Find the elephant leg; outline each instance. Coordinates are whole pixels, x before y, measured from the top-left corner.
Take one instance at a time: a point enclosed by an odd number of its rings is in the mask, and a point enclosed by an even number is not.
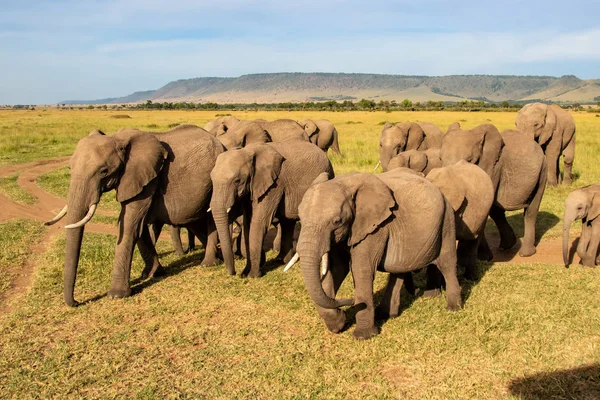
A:
[[[535,232],[537,217],[542,198],[545,190],[547,177],[546,164],[544,161],[540,174],[540,179],[538,183],[534,197],[524,211],[524,235],[519,253],[520,256],[525,257],[529,257],[536,253],[535,242],[536,237]]]
[[[336,251],[332,249],[329,259],[330,267],[327,273],[323,278],[322,285],[325,292],[330,298],[335,298],[336,294],[349,272],[349,258],[347,253],[343,251]],[[317,306],[318,313],[323,319],[329,331],[335,333],[339,333],[344,327],[346,323],[346,316],[344,311],[339,309],[325,309]]]
[[[555,186],[559,184],[561,179],[559,165],[560,158],[562,145],[562,139],[558,140],[553,136],[547,146],[544,152],[546,156],[547,168],[547,183],[551,186]]]
[[[178,256],[182,256],[185,254],[183,248],[180,235],[181,231],[179,227],[171,226],[170,229],[170,233],[173,245],[175,252]]]
[[[355,289],[354,301],[356,312],[356,327],[354,333],[355,338],[361,340],[368,339],[380,333],[375,323],[375,314],[373,294],[373,286],[376,269],[381,260],[382,255],[381,246],[374,246],[373,240],[368,241],[364,241],[352,249],[352,266],[351,271]],[[381,255],[377,255],[378,251]]]
[[[138,249],[145,263],[145,267],[141,275],[142,279],[152,278],[153,277],[162,275],[163,271],[162,265],[160,264],[154,243],[152,241],[149,226],[145,226],[137,243]]]
[[[153,245],[156,245],[156,243],[159,237],[161,232],[164,225],[162,222],[157,222],[156,220],[155,222],[151,224],[151,228],[149,232],[152,242]]]
[[[596,263],[596,259],[598,255],[598,250],[600,242],[600,223],[595,223],[595,220],[591,224],[591,228],[589,243],[585,256],[582,260],[584,266],[595,267]]]
[[[585,257],[586,259],[587,249],[588,249],[591,236],[591,224],[585,220],[582,224],[582,232],[578,242],[577,249],[576,251],[582,263]]]
[[[111,287],[107,294],[110,298],[121,298],[131,295],[130,282],[131,265],[134,248],[140,236],[143,226],[145,218],[151,205],[152,198],[150,194],[154,192],[155,185],[147,185],[139,196],[140,200],[134,200],[122,205],[121,212],[119,218],[117,244],[115,250],[115,255]]]
[[[376,319],[394,318],[399,315],[401,303],[401,290],[404,283],[407,282],[407,289],[412,296],[414,293],[414,284],[412,280],[412,272],[398,274],[390,273],[388,277],[388,282],[382,299],[375,311],[375,315]],[[408,287],[412,285],[412,291]]]
[[[493,261],[493,253],[488,244],[485,234],[485,225],[479,236],[477,251],[477,259],[484,261]]]
[[[296,224],[296,220],[291,220],[280,218],[279,230],[281,234],[280,252],[276,260],[281,260],[284,264],[290,261],[294,254],[293,247],[293,243],[294,231]]]
[[[201,219],[186,226],[188,230],[189,230],[202,241],[205,249],[204,257],[200,265],[205,266],[218,265],[217,248],[218,239],[215,225],[211,218]]]
[[[250,220],[249,235],[247,242],[249,246],[249,250],[247,264],[242,274],[242,277],[247,277],[256,278],[261,276],[262,274],[260,267],[264,252],[263,253],[264,239],[274,215],[276,207],[270,207],[262,206],[260,207],[253,207],[252,212],[252,216]]]
[[[469,280],[474,281],[478,280],[477,263],[477,251],[478,247],[479,239],[473,239],[471,240],[459,240],[458,242],[457,253],[458,263],[465,268],[465,273],[464,277]]]
[[[440,272],[439,268],[433,264],[428,264],[426,271],[426,287],[423,293],[423,297],[435,297],[441,295],[441,290],[444,284],[443,276]]]
[[[282,226],[281,222],[276,225],[277,231],[276,237],[274,238],[273,245],[273,250],[279,254],[277,258],[279,259],[279,258],[282,254],[281,248],[282,242]]]
[[[574,159],[575,149],[575,134],[573,134],[572,138],[568,145],[563,151],[563,155],[564,159],[563,158],[564,168],[564,175],[563,182],[568,185],[572,185],[572,167]]]
[[[493,205],[490,211],[490,216],[494,221],[500,233],[500,237],[501,239],[499,248],[502,252],[508,250],[513,247],[516,243],[517,239],[513,229],[509,224],[506,218],[504,210],[497,206]]]
[[[190,252],[195,250],[195,236],[188,228],[188,247],[186,252]]]
[[[456,241],[454,229],[448,229],[444,228],[442,232],[442,244],[439,256],[435,263],[442,274],[446,287],[447,309],[451,311],[455,311],[459,309],[462,303],[461,298],[461,288],[458,281],[457,274],[457,264]],[[453,213],[446,213],[445,222],[444,227],[453,226],[454,218]]]

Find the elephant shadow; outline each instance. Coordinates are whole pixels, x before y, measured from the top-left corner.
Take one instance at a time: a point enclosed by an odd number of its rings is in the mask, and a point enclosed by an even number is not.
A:
[[[592,364],[575,368],[555,371],[538,373],[533,375],[515,379],[508,386],[510,393],[524,400],[561,399],[596,399],[600,398],[600,364]]]

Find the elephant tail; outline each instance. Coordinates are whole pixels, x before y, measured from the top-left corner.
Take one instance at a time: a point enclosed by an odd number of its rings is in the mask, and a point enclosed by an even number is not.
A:
[[[338,138],[338,133],[336,128],[334,126],[333,131],[333,141],[331,147],[334,152],[340,156],[342,156],[342,154],[339,147]]]

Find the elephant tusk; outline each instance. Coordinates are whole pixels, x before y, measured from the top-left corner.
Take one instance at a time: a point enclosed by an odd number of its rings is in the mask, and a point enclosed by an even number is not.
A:
[[[321,265],[321,271],[320,269],[321,277],[322,277],[326,275],[328,271],[329,265],[328,253],[326,253],[322,256]]]
[[[211,208],[210,206],[207,210],[207,213],[211,212]]]
[[[86,215],[83,219],[76,223],[65,226],[66,229],[71,229],[78,228],[83,226],[88,222],[90,221],[93,216],[95,212],[97,207],[97,203],[93,203],[90,207],[87,214]]]
[[[226,212],[227,212],[228,215],[231,210],[231,207],[229,207]]]
[[[300,254],[296,253],[295,254],[291,260],[288,263],[285,267],[283,271],[283,272],[287,272],[299,259],[299,255]]]
[[[379,161],[373,170],[374,173],[377,169],[378,169],[381,164],[381,161]]]
[[[54,224],[63,218],[67,213],[67,211],[68,205],[65,205],[63,209],[51,220],[43,223],[45,224],[43,225],[49,226]]]

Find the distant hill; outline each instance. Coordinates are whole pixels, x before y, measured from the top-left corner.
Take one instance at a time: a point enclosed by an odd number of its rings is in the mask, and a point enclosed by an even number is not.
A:
[[[572,75],[560,77],[542,76],[458,75],[437,77],[370,74],[324,73],[271,73],[244,75],[234,78],[205,77],[173,81],[158,89],[139,92],[123,97],[94,100],[69,100],[59,102],[67,104],[112,104],[144,102],[148,100],[163,102],[168,101],[214,102],[219,103],[267,103],[339,100],[359,100],[363,98],[375,100],[395,100],[399,102],[404,99],[423,102],[428,100],[439,101],[458,101],[466,99],[474,99],[498,102],[503,101],[524,101],[540,99],[561,102],[593,102],[600,98],[600,80],[582,80]]]

